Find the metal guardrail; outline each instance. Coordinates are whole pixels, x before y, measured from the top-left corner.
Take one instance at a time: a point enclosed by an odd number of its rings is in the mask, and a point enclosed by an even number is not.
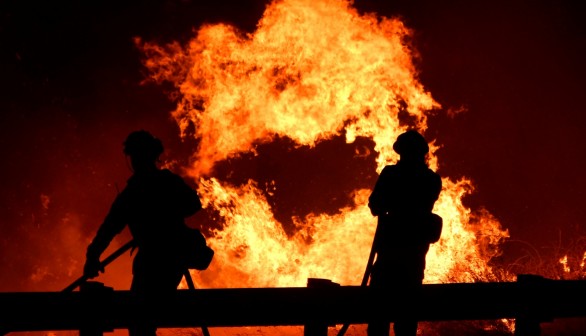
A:
[[[363,286],[331,286],[272,288],[238,288],[178,290],[175,296],[161,299],[150,306],[134,298],[129,291],[115,291],[98,283],[91,283],[75,292],[0,292],[0,303],[4,309],[0,316],[0,328],[5,331],[32,331],[89,330],[96,334],[115,329],[124,329],[133,321],[139,321],[146,316],[161,328],[261,326],[328,326],[344,324],[365,324],[373,318],[384,318],[392,322],[397,315],[397,305],[390,305],[383,311],[379,309],[381,300],[401,300],[398,297]],[[425,284],[418,305],[418,320],[423,321],[475,320],[516,319],[516,335],[539,335],[539,323],[559,318],[586,316],[586,280],[552,280],[530,275],[520,275],[516,282]],[[313,335],[323,335],[323,328],[311,328]]]

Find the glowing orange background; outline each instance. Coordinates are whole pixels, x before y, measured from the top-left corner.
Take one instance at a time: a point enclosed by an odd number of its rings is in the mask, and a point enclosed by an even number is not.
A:
[[[129,174],[119,147],[128,131],[146,127],[162,138],[166,145],[165,163],[193,178],[208,207],[189,223],[209,229],[210,241],[219,253],[211,270],[196,275],[198,287],[303,286],[308,277],[325,277],[343,284],[359,284],[375,224],[365,207],[365,197],[382,165],[397,159],[388,147],[402,128],[398,120],[410,115],[434,142],[433,164],[445,178],[445,189],[436,210],[448,221],[443,239],[431,251],[427,281],[436,282],[510,279],[513,273],[526,271],[564,279],[583,277],[582,213],[583,181],[581,81],[584,76],[584,27],[579,22],[579,11],[565,3],[522,3],[432,4],[424,1],[383,5],[373,1],[357,1],[355,5],[333,1],[284,1],[265,10],[269,2],[245,1],[235,6],[163,1],[154,5],[85,8],[69,3],[31,9],[13,3],[3,8],[2,38],[8,47],[3,55],[2,142],[6,150],[3,168],[5,186],[2,194],[1,289],[5,291],[60,290],[80,274],[84,250],[114,196]],[[118,288],[127,288],[129,257],[117,261],[99,280]],[[161,70],[174,70],[171,82],[139,84]],[[190,53],[167,64],[180,68],[160,68],[161,57]],[[193,85],[208,75],[215,76],[201,92]],[[111,249],[129,239],[126,232]],[[189,77],[180,71],[195,71]]]

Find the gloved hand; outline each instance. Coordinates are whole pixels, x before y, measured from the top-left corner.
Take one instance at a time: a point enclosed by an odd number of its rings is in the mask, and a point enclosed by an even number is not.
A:
[[[90,279],[97,277],[99,274],[104,272],[104,268],[100,263],[99,259],[95,258],[87,258],[84,267],[84,276],[85,276]]]

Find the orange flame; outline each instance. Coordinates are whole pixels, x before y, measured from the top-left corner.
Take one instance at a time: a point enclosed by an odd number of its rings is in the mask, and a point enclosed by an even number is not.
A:
[[[176,42],[163,46],[136,40],[147,56],[146,65],[151,72],[151,80],[173,82],[178,90],[178,105],[172,115],[180,126],[182,136],[193,135],[187,130],[194,126],[194,135],[199,141],[189,173],[200,182],[199,192],[206,206],[219,211],[224,227],[215,231],[208,241],[217,252],[212,268],[200,274],[199,285],[207,287],[305,286],[309,277],[327,278],[344,285],[360,284],[377,222],[366,206],[370,190],[358,189],[353,192],[354,204],[331,215],[316,213],[294,220],[296,231],[292,236],[287,235],[273,215],[265,193],[252,180],[241,186],[231,185],[212,175],[215,163],[255,150],[256,145],[273,141],[277,137],[288,137],[298,145],[312,147],[319,142],[341,135],[351,144],[358,136],[372,139],[377,154],[377,172],[398,159],[391,147],[397,136],[406,129],[399,116],[406,114],[414,126],[424,132],[427,127],[427,116],[441,107],[418,81],[412,51],[406,42],[411,32],[400,20],[358,13],[348,0],[285,0],[273,2],[268,6],[254,33],[245,33],[227,24],[210,24],[200,27],[195,36],[185,47]],[[453,181],[444,176],[444,188],[434,210],[445,219],[441,241],[433,245],[428,256],[426,282],[449,282],[494,281],[496,277],[489,264],[490,259],[499,253],[499,244],[509,235],[487,211],[474,212],[462,205],[462,198],[474,190],[471,180]],[[437,145],[431,144],[430,167],[438,169]]]

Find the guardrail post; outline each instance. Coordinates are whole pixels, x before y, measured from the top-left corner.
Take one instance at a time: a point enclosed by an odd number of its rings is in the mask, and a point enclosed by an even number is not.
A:
[[[328,327],[327,323],[319,322],[319,316],[315,316],[316,320],[308,323],[304,326],[304,336],[328,336]],[[307,284],[307,288],[325,288],[330,287],[341,286],[339,284],[335,283],[330,280],[326,279],[314,278],[309,278]]]
[[[95,309],[88,310],[88,316],[84,316],[83,328],[82,326],[79,331],[79,336],[103,336],[103,333],[107,331],[114,331],[108,329],[105,325],[104,311],[108,309],[108,307],[100,307],[100,303],[105,297],[113,292],[113,288],[105,286],[102,282],[88,281],[79,286],[80,293],[83,293],[83,300],[86,301],[88,306],[94,306]]]
[[[544,287],[549,280],[541,276],[530,274],[518,274],[517,279],[521,292],[519,305],[522,310],[515,320],[515,327],[514,336],[541,336],[541,322],[547,321],[552,319],[548,315],[547,309],[548,309],[544,294],[548,290]]]

